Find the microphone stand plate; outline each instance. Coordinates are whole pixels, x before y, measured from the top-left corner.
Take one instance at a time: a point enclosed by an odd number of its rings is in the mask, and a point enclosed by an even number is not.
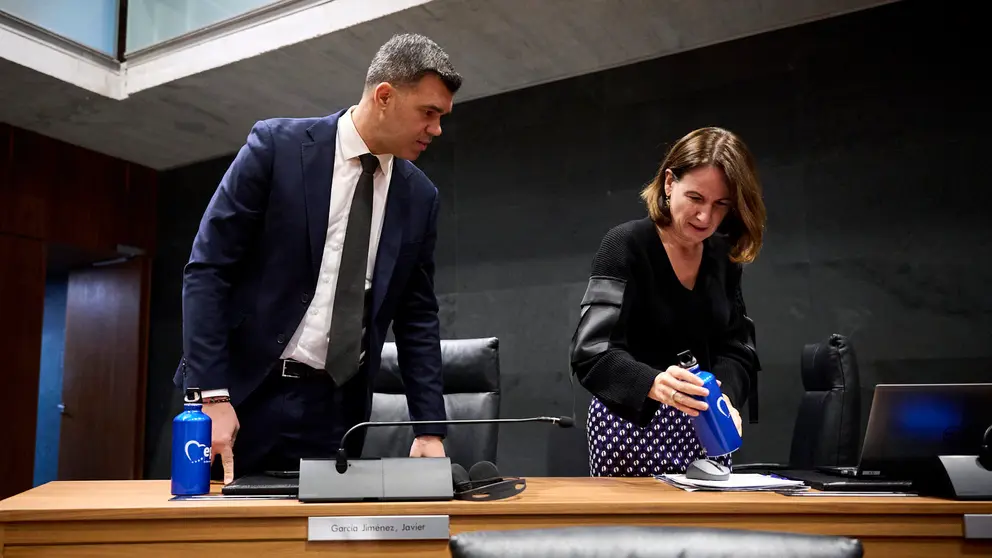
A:
[[[300,460],[299,489],[298,498],[300,502],[314,503],[323,502],[386,501],[441,501],[452,500],[454,496],[450,458],[403,458],[390,458],[347,459],[348,469],[344,474],[336,471],[336,460],[332,458],[305,458]]]

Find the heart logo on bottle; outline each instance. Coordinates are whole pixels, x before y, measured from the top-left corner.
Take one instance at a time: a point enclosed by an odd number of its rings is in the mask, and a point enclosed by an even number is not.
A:
[[[721,397],[718,401],[717,407],[720,413],[727,417],[727,418],[731,418],[731,416],[727,402],[727,400]]]
[[[195,464],[208,462],[210,458],[210,447],[201,444],[195,440],[189,440],[185,446],[185,453],[190,462]],[[190,452],[191,446],[197,446],[192,456]]]

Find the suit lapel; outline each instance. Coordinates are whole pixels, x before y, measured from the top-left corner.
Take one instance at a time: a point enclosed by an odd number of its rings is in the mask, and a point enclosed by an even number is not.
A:
[[[314,141],[302,144],[302,166],[307,222],[313,279],[317,280],[325,243],[329,215],[330,193],[332,185],[336,140],[337,120],[341,112],[320,120],[307,130]]]
[[[381,236],[377,252],[373,276],[372,295],[372,316],[375,317],[380,309],[390,281],[402,241],[403,231],[403,225],[407,220],[409,192],[409,185],[406,175],[405,161],[394,157],[394,167],[390,182]]]

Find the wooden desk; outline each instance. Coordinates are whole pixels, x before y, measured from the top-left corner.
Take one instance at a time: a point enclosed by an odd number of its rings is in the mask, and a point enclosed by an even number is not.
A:
[[[148,558],[197,555],[219,558],[246,558],[250,556],[308,557],[337,555],[426,557],[448,555],[446,541],[401,541],[307,542],[307,516],[404,515],[449,514],[452,535],[470,530],[592,525],[678,525],[770,530],[852,536],[862,540],[867,556],[938,557],[992,555],[992,541],[964,540],[963,517],[965,513],[992,514],[992,502],[959,502],[917,497],[792,497],[766,493],[686,493],[650,479],[531,478],[523,495],[496,502],[464,502],[327,504],[304,504],[288,500],[193,501],[170,502],[168,481],[54,482],[0,502],[0,554],[1,558],[68,557],[76,558],[141,556]]]

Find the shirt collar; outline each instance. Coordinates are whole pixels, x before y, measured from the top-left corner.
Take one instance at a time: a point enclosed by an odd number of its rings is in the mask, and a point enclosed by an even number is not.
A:
[[[340,147],[342,156],[346,160],[356,159],[363,154],[370,153],[370,150],[358,132],[356,127],[352,118],[352,112],[356,107],[352,106],[338,119],[338,135],[337,140]],[[393,155],[389,154],[379,154],[375,156],[379,159],[380,169],[384,174],[388,175],[393,161]]]

